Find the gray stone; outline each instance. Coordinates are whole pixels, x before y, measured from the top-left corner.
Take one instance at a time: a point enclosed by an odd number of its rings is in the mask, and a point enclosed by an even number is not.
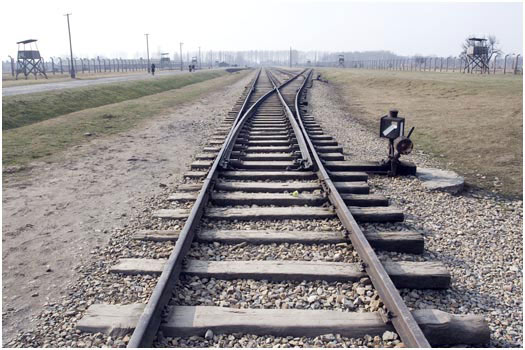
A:
[[[205,334],[205,339],[208,340],[213,340],[214,334],[212,330],[210,329],[208,329]]]
[[[395,333],[394,333],[390,331],[386,331],[385,333],[384,331],[382,338],[384,341],[388,341],[395,340],[397,338]]]
[[[422,183],[423,187],[429,190],[436,191],[448,192],[454,194],[459,193],[463,190],[464,184],[464,178],[460,176],[456,173],[454,171],[444,170],[433,168],[418,168],[416,175]]]

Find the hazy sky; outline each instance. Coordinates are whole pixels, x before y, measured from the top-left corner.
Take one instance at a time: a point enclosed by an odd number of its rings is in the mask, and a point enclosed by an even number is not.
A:
[[[272,50],[292,48],[302,50],[340,51],[389,50],[402,55],[420,54],[446,56],[459,54],[462,39],[471,34],[483,35],[494,34],[499,38],[502,50],[507,53],[522,53],[523,9],[521,2],[507,3],[468,2],[464,3],[436,2],[371,2],[288,0],[280,1],[266,0],[262,1],[194,0],[176,1],[61,0],[4,1],[2,5],[2,19],[0,23],[2,59],[17,53],[16,41],[36,37],[42,55],[46,57],[69,54],[65,12],[70,12],[74,56],[94,57],[98,55],[126,58],[145,57],[145,33],[150,33],[150,53],[179,51],[179,42],[184,42],[183,50],[196,50],[200,45],[203,51],[262,49]]]

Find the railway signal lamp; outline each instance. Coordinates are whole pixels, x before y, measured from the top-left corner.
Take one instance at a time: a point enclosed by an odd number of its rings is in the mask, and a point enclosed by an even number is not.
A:
[[[389,153],[388,158],[382,165],[389,176],[395,176],[398,174],[402,174],[411,175],[415,174],[416,168],[413,164],[399,161],[400,156],[410,154],[413,149],[413,142],[409,139],[414,129],[413,126],[407,137],[404,136],[405,118],[399,117],[397,110],[391,110],[388,115],[381,117],[380,122],[380,137],[389,139]]]
[[[387,138],[391,140],[395,140],[396,139],[404,134],[404,130],[405,118],[398,117],[398,110],[391,110],[388,115],[381,117],[380,124],[380,137]]]

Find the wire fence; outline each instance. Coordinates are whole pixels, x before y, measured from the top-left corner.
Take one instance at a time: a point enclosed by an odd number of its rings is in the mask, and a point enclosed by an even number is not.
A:
[[[482,70],[471,70],[467,68],[466,60],[460,57],[416,57],[412,58],[389,59],[367,60],[355,60],[346,62],[341,64],[333,62],[332,66],[338,66],[348,68],[354,68],[403,71],[422,71],[445,72],[478,73]],[[523,74],[523,56],[508,54],[503,56],[499,55],[490,60],[488,74]]]
[[[338,55],[319,52],[304,52],[293,50],[292,52],[286,51],[249,51],[233,52],[223,51],[216,53],[209,52],[203,54],[204,60],[195,68],[204,68],[238,66],[282,65],[298,67],[336,67],[370,69],[406,71],[419,71],[476,73],[481,71],[477,70],[471,71],[467,69],[466,61],[460,57],[401,57],[393,55],[387,58],[367,59],[347,59],[351,57],[355,58],[357,54],[345,55],[344,63],[339,63],[337,59]],[[190,57],[201,57],[194,53],[187,53],[186,60],[180,61],[180,55],[173,60],[167,60],[158,58],[150,59],[148,64],[148,59],[96,58],[80,58],[74,59],[75,74],[87,74],[117,72],[147,71],[153,62],[158,70],[188,70]],[[497,56],[490,60],[488,74],[523,74],[523,57],[519,54],[496,55]],[[47,75],[70,75],[71,63],[69,58],[56,57],[43,60],[44,68]],[[8,60],[2,61],[2,70],[4,78],[8,76],[15,77],[17,72],[16,59],[10,56]],[[373,55],[362,53],[362,56],[374,57]]]
[[[76,74],[92,74],[97,73],[120,72],[147,71],[154,63],[157,70],[179,70],[183,69],[188,70],[186,66],[189,62],[183,62],[167,61],[159,59],[150,59],[148,64],[148,59],[125,59],[117,58],[113,59],[103,58],[81,58],[73,60],[73,64]],[[43,59],[43,68],[47,75],[69,75],[71,70],[71,59],[62,57]],[[17,64],[15,59],[10,56],[9,60],[2,61],[2,73],[7,75],[16,76],[17,70]]]

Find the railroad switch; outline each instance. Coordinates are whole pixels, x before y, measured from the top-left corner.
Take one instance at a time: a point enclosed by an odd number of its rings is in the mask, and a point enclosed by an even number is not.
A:
[[[413,149],[413,142],[409,139],[415,127],[412,127],[407,136],[404,136],[405,118],[399,117],[397,110],[391,110],[388,115],[381,117],[380,122],[380,132],[378,136],[389,139],[389,151],[388,158],[382,162],[381,166],[388,176],[407,175],[415,175],[416,171],[416,167],[413,163],[400,161],[401,155],[407,155],[411,153]]]

